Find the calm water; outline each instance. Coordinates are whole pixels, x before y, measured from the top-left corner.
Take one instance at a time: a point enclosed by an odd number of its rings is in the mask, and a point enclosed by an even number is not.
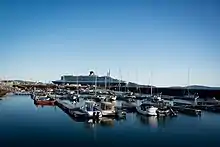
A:
[[[72,119],[57,107],[51,107],[47,106],[41,107],[37,107],[33,104],[33,100],[27,96],[9,96],[0,101],[0,147],[5,147],[14,146],[18,147],[23,146],[68,146],[74,146],[78,145],[83,146],[129,146],[133,147],[138,146],[185,146],[196,146],[201,147],[220,146],[220,115],[211,113],[206,113],[204,112],[201,118],[181,115],[175,118],[157,119],[153,117],[145,117],[132,113],[127,115],[127,120],[110,120],[94,125],[88,122],[79,122]]]

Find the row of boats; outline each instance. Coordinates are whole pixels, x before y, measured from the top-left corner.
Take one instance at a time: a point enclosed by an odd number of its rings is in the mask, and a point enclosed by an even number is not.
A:
[[[96,118],[114,116],[123,117],[126,115],[125,111],[127,111],[123,108],[131,108],[143,115],[150,116],[175,116],[178,114],[174,111],[173,111],[171,107],[169,107],[169,104],[165,103],[163,99],[159,96],[149,97],[144,99],[141,104],[137,105],[137,103],[135,103],[135,98],[131,96],[133,95],[128,95],[126,98],[127,101],[125,101],[120,105],[122,106],[115,106],[115,101],[116,103],[117,96],[113,94],[110,92],[98,94],[90,95],[75,93],[74,93],[67,95],[61,95],[63,94],[57,95],[50,94],[46,95],[42,95],[42,93],[38,93],[36,92],[31,95],[32,99],[34,99],[35,104],[42,105],[59,105],[63,110],[68,111],[69,114],[75,117],[98,117]],[[78,106],[80,100],[84,100],[84,103],[80,106],[79,104]]]
[[[80,102],[82,102],[82,98],[77,98],[73,100],[68,100],[56,99],[45,96],[33,96],[32,94],[32,99],[33,99],[35,104],[40,105],[57,105],[66,112],[72,116],[77,117],[85,117],[90,118],[97,117],[95,118],[108,117],[119,116],[119,114],[123,116],[126,114],[122,111],[116,109],[115,106],[114,101],[116,100],[110,101],[103,101],[97,102],[93,99],[83,100],[83,103]]]

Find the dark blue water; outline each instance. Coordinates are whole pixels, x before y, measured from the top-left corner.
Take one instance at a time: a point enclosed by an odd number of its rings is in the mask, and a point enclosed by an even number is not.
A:
[[[211,113],[204,112],[201,118],[197,117],[192,117],[184,115],[180,115],[175,118],[158,119],[153,117],[145,117],[132,113],[127,115],[127,120],[108,120],[108,123],[100,123],[94,124],[87,122],[78,122],[72,119],[57,107],[51,107],[47,106],[41,107],[36,107],[28,96],[9,96],[0,101],[0,147],[5,147],[14,146],[18,147],[23,146],[64,146],[62,147],[71,146],[128,146],[130,147],[141,146],[196,146],[201,147],[220,146],[220,115]]]

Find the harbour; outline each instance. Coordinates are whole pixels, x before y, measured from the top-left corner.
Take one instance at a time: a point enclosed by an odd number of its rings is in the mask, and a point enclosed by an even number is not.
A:
[[[44,0],[21,1],[12,0],[0,2],[1,18],[0,44],[1,48],[0,85],[0,147],[114,147],[220,147],[220,141],[220,70],[219,65],[220,49],[220,27],[219,23],[220,11],[220,1],[214,0],[181,0],[177,1],[155,0],[122,1],[118,0],[102,1],[58,0],[54,1]]]
[[[99,76],[90,76],[84,76],[85,79],[91,78],[90,84],[83,85],[82,78],[80,82],[77,76],[75,83],[49,84],[41,83],[33,84],[19,84],[3,85],[4,90],[10,92],[1,97],[0,105],[0,119],[4,121],[0,121],[1,137],[0,141],[6,146],[15,146],[19,143],[23,146],[70,146],[74,141],[74,145],[89,146],[109,146],[135,146],[135,144],[160,146],[169,145],[178,146],[180,141],[182,146],[190,145],[202,147],[210,141],[216,146],[220,143],[217,137],[220,131],[220,127],[217,121],[220,121],[219,104],[218,98],[202,97],[197,93],[191,95],[188,88],[188,95],[179,96],[171,95],[165,95],[153,92],[153,86],[148,87],[150,93],[144,93],[138,90],[133,91],[127,87],[120,87],[121,85],[116,85],[117,78],[113,83],[106,80],[97,82]],[[16,141],[9,142],[13,139]],[[46,144],[50,141],[50,145]]]
[[[220,129],[219,123],[220,119],[219,114],[207,112],[203,112],[202,117],[193,117],[188,115],[180,114],[176,117],[148,117],[134,113],[126,113],[126,119],[104,118],[97,120],[90,119],[86,120],[74,118],[69,116],[56,106],[36,106],[30,96],[15,95],[13,96],[8,96],[0,102],[0,116],[1,120],[0,125],[1,130],[0,135],[1,145],[6,146],[26,145],[39,146],[47,146],[49,141],[51,146],[66,145],[74,144],[86,146],[91,145],[102,146],[102,142],[108,145],[117,146],[123,145],[130,146],[134,146],[137,142],[141,145],[152,145],[156,146],[165,145],[179,145],[181,140],[181,145],[205,146],[211,141],[213,146],[218,146],[219,142],[218,136]],[[13,142],[9,141],[13,139]]]

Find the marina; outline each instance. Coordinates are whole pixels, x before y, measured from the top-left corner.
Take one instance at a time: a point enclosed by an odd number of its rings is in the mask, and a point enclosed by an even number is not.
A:
[[[220,70],[219,66],[220,56],[220,0],[135,0],[100,0],[96,1],[88,0],[30,0],[4,0],[0,2],[1,18],[0,44],[1,48],[0,85],[0,147],[114,147],[220,147]]]
[[[4,145],[12,145],[16,146],[16,142],[24,141],[19,144],[30,145],[31,143],[25,142],[23,136],[16,140],[16,136],[29,135],[29,139],[33,142],[37,141],[36,146],[47,146],[46,143],[48,141],[55,145],[69,146],[73,140],[75,145],[90,146],[88,145],[101,146],[103,142],[115,146],[133,146],[138,142],[142,145],[147,145],[151,144],[155,146],[168,145],[172,145],[177,146],[180,140],[184,142],[184,145],[189,145],[194,144],[201,147],[206,143],[211,140],[217,144],[219,144],[217,137],[220,131],[220,127],[216,121],[220,121],[220,103],[218,98],[200,97],[199,92],[191,96],[188,90],[188,95],[177,96],[173,95],[164,95],[162,92],[153,90],[156,87],[150,86],[146,88],[147,93],[140,90],[141,86],[134,89],[115,84],[120,81],[106,77],[99,77],[92,74],[88,76],[62,76],[61,80],[56,84],[47,84],[43,83],[39,84],[15,84],[9,87],[2,87],[10,92],[1,97],[0,106],[0,119],[3,120],[0,124],[0,129],[9,125],[15,126],[8,130],[2,129],[1,135],[7,134],[0,139]],[[7,132],[13,132],[13,128],[19,130],[14,135],[15,142],[9,142],[12,138]],[[210,128],[216,131],[207,132]],[[71,83],[71,78],[76,80]],[[69,82],[65,84],[65,79]],[[161,142],[157,142],[158,138]],[[88,82],[89,79],[93,81]],[[213,127],[213,120],[215,122]]]
[[[154,116],[150,117],[139,114],[135,112],[129,113],[126,114],[126,118],[122,119],[118,119],[113,117],[103,117],[99,119],[81,118],[70,116],[57,106],[42,106],[44,107],[35,106],[30,96],[18,95],[6,96],[0,103],[0,130],[1,128],[0,137],[1,135],[0,141],[3,146],[15,146],[19,143],[18,145],[47,146],[47,141],[50,141],[52,146],[63,145],[69,146],[73,141],[75,145],[81,145],[85,146],[92,145],[101,146],[100,142],[104,142],[116,146],[124,145],[129,146],[134,146],[138,142],[142,145],[152,145],[156,146],[165,145],[171,145],[175,146],[178,145],[180,139],[183,145],[190,145],[203,147],[206,144],[212,141],[212,146],[218,146],[219,142],[218,136],[220,129],[218,122],[220,121],[220,115],[215,113],[211,113],[204,111],[201,117],[193,117],[181,113],[176,117],[156,117]],[[64,104],[70,109],[74,110],[77,107],[72,107],[71,102],[62,100]],[[14,132],[12,137],[10,134]],[[13,138],[13,142],[9,141]],[[30,142],[26,142],[27,138]],[[158,139],[162,141],[157,142]]]

